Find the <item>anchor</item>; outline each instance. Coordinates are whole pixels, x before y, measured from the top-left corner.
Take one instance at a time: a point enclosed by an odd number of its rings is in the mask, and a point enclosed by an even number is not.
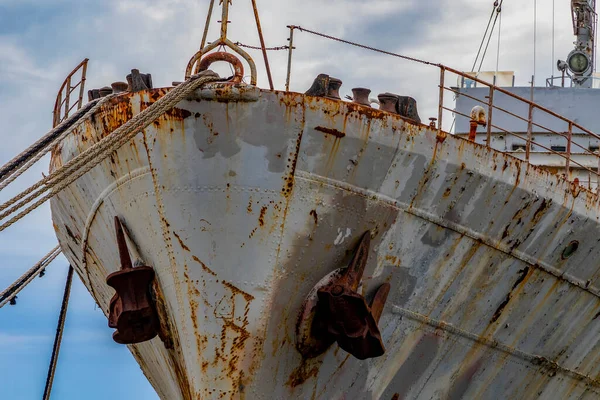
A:
[[[385,353],[385,349],[378,326],[381,315],[391,287],[389,283],[384,283],[376,291],[369,306],[365,298],[357,292],[364,272],[368,257],[370,245],[370,232],[366,232],[362,237],[351,262],[345,270],[337,270],[325,277],[313,290],[306,300],[297,328],[297,348],[304,357],[312,358],[324,353],[335,341],[344,350],[360,360],[378,357]]]
[[[117,330],[113,333],[113,340],[120,344],[135,344],[153,339],[158,333],[158,316],[154,302],[150,293],[150,288],[155,276],[154,268],[147,266],[133,267],[127,246],[123,229],[120,219],[115,216],[115,224],[118,248],[121,264],[121,270],[110,274],[105,281],[117,291],[110,301],[109,309],[108,326]]]

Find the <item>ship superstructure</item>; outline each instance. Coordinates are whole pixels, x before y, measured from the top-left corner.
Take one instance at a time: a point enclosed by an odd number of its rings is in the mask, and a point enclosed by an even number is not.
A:
[[[600,123],[595,112],[600,106],[600,82],[595,72],[597,14],[595,0],[572,0],[571,4],[575,45],[565,61],[557,60],[557,70],[561,75],[545,79],[545,86],[535,86],[535,75],[531,78],[529,87],[514,87],[514,73],[507,71],[486,71],[459,76],[454,92],[456,97],[455,120],[455,133],[467,139],[473,128],[475,141],[511,155],[567,177],[592,190],[596,190],[598,186],[597,172],[599,167],[597,155],[600,147],[600,141],[589,133],[600,132]],[[473,127],[471,114],[472,107],[482,107],[485,113],[493,114],[489,125]],[[490,85],[502,87],[490,98]]]

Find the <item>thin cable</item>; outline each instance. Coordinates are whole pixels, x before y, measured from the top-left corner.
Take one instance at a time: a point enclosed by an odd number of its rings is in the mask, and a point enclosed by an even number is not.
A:
[[[489,31],[490,25],[498,4],[497,0],[496,2],[495,0],[493,7],[487,26],[478,50],[477,55],[474,61],[473,65],[470,72],[474,72],[477,62],[481,53],[482,48]]]
[[[497,76],[499,69],[500,49],[501,43],[501,39],[502,17],[501,10],[500,8],[498,12],[499,16],[499,26],[498,35],[497,54],[496,65],[495,76]]]
[[[44,270],[48,267],[48,266],[61,252],[59,246],[57,246],[16,281],[0,294],[0,308],[1,308],[12,300],[32,281]]]
[[[480,72],[487,53],[496,24],[498,20],[499,14],[501,13],[502,1],[501,1],[499,6],[495,9],[496,13],[490,34],[482,57],[481,60],[478,70],[478,72]]]
[[[536,63],[537,41],[537,0],[534,0],[534,35],[533,42],[534,40],[533,47],[533,73],[532,84],[536,85],[535,84],[536,68]]]
[[[318,36],[350,45],[361,48],[380,53],[392,56],[426,65],[441,67],[441,65],[437,63],[434,63],[419,59],[394,53],[380,49],[372,47],[349,41],[328,35],[307,29],[300,26],[291,25],[290,28],[293,29],[297,29],[303,32],[307,32]]]
[[[69,266],[63,297],[54,344],[49,367],[43,396],[43,400],[49,400],[50,398],[52,387],[59,355],[65,323],[71,289],[73,273],[73,267]]]

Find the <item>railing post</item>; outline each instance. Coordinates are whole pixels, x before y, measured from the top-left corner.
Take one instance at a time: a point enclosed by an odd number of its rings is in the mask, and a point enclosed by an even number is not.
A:
[[[596,187],[597,193],[600,197],[600,156],[598,156],[598,167],[596,173],[596,181],[597,189]]]
[[[86,58],[83,63],[82,68],[82,74],[78,99],[78,109],[80,109],[81,108],[83,104],[83,100],[85,84],[87,71],[87,67],[88,59]]]
[[[534,99],[534,77],[532,77],[531,83],[530,94],[530,98],[528,118],[527,142],[526,145],[526,160],[529,161],[530,157],[530,149],[532,140],[533,122],[533,115],[535,106]]]
[[[53,127],[58,125],[60,123],[62,111],[62,90],[58,93],[56,103],[54,110],[53,121]]]
[[[529,103],[528,124],[527,133],[526,154],[526,160],[529,161],[530,157],[530,150],[532,139],[532,125],[534,105],[533,103]]]
[[[291,25],[289,26],[290,30],[289,44],[288,59],[287,71],[286,84],[286,92],[289,92],[290,81],[291,77],[292,55],[293,51],[293,44],[294,26]]]
[[[71,89],[71,76],[69,76],[67,80],[66,90],[65,105],[65,117],[66,119],[69,115],[70,101]]]
[[[569,124],[567,140],[567,145],[566,172],[566,179],[570,181],[570,162],[571,152],[572,134],[572,130],[573,124],[570,120]]]
[[[489,149],[491,147],[491,143],[492,121],[493,110],[494,90],[494,86],[490,86],[489,89],[488,110],[487,134],[486,145]]]
[[[443,109],[444,105],[444,98],[445,76],[445,67],[440,65],[440,76],[439,97],[438,120],[438,136],[442,136]]]

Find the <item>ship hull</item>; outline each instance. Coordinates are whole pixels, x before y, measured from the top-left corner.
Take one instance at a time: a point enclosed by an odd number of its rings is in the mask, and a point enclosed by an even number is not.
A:
[[[105,314],[114,291],[106,283],[106,277],[120,268],[112,218],[121,217],[144,262],[156,271],[156,296],[161,319],[161,337],[128,347],[162,399],[249,398],[377,399],[484,398],[597,398],[600,336],[598,197],[551,174],[511,157],[453,136],[441,137],[435,129],[405,121],[400,117],[354,104],[291,93],[268,92],[248,87],[217,86],[195,92],[51,201],[53,219],[60,246]],[[348,264],[352,250],[366,230],[372,231],[371,251],[361,290],[368,298],[385,281],[393,286],[379,324],[386,352],[382,357],[360,362],[334,345],[318,357],[305,360],[296,349],[298,317],[307,294],[324,276]],[[61,166],[162,96],[166,88],[118,96],[53,151],[51,170]]]

